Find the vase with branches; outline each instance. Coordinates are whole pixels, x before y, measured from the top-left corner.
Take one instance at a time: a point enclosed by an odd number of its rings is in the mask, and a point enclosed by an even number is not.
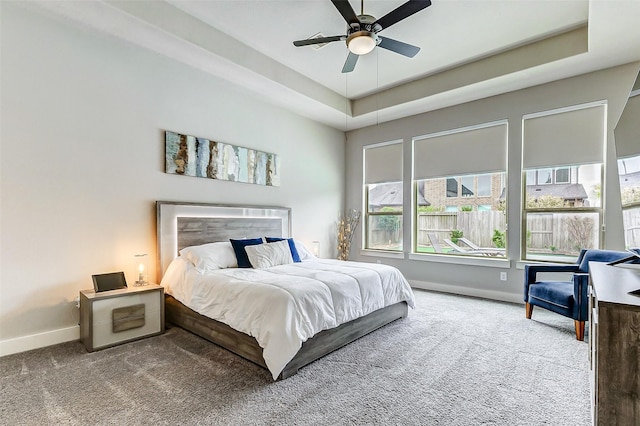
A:
[[[337,247],[338,251],[338,260],[348,260],[350,249],[352,239],[361,217],[361,212],[354,209],[351,209],[340,216],[338,223],[337,235],[338,241]]]

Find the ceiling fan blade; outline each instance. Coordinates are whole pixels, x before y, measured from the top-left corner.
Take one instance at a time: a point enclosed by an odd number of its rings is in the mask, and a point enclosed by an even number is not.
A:
[[[298,47],[311,45],[327,43],[335,41],[346,40],[346,36],[332,36],[328,37],[314,38],[309,39],[301,40],[294,41],[293,44]]]
[[[407,2],[400,6],[381,18],[377,20],[377,23],[384,29],[402,20],[431,5],[431,0],[410,0]]]
[[[378,36],[381,40],[380,44],[377,46],[411,58],[415,56],[420,50],[420,48],[409,44],[392,39],[380,36]]]
[[[355,12],[350,4],[348,0],[331,0],[334,5],[338,10],[348,24],[354,23],[358,23],[359,21]]]
[[[342,73],[348,73],[353,71],[357,62],[359,55],[357,55],[351,52],[349,52],[349,54],[346,60],[342,70]]]

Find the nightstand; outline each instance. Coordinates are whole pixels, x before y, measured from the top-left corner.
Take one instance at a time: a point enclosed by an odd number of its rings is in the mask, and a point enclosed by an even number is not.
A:
[[[154,284],[149,284],[145,286],[133,287],[96,293],[94,290],[84,290],[80,292],[80,339],[89,352],[121,344],[127,342],[159,334],[164,331],[164,287]]]

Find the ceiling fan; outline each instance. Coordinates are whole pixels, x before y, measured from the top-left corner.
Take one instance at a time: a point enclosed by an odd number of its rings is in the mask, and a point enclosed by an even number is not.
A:
[[[421,48],[386,37],[379,36],[378,33],[396,23],[431,5],[431,0],[410,0],[379,19],[372,16],[364,14],[364,0],[361,0],[361,15],[356,15],[348,0],[331,0],[334,5],[346,21],[348,25],[347,34],[293,41],[293,44],[298,47],[340,41],[346,41],[349,53],[341,73],[353,72],[359,56],[369,53],[377,46],[400,54],[409,57],[414,57]]]

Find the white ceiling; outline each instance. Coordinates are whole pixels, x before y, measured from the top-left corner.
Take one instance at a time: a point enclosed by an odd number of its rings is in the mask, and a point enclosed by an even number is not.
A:
[[[353,73],[341,74],[348,51],[344,42],[333,42],[320,49],[293,46],[292,41],[307,38],[319,32],[326,36],[346,34],[346,22],[329,0],[220,0],[114,1],[86,0],[81,2],[53,1],[35,1],[30,6],[55,14],[93,31],[97,30],[156,51],[227,80],[273,103],[337,128],[348,130],[621,64],[640,60],[640,0],[432,0],[432,6],[384,30],[382,35],[421,47],[417,57],[408,58],[380,48],[360,58]],[[365,0],[364,12],[379,18],[402,4],[406,0]],[[510,50],[547,39],[543,54],[534,47],[515,56],[505,56]],[[351,0],[352,8],[360,14],[360,2]],[[588,44],[579,41],[588,35]],[[573,34],[569,39],[558,34]],[[477,71],[482,63],[485,71]]]

